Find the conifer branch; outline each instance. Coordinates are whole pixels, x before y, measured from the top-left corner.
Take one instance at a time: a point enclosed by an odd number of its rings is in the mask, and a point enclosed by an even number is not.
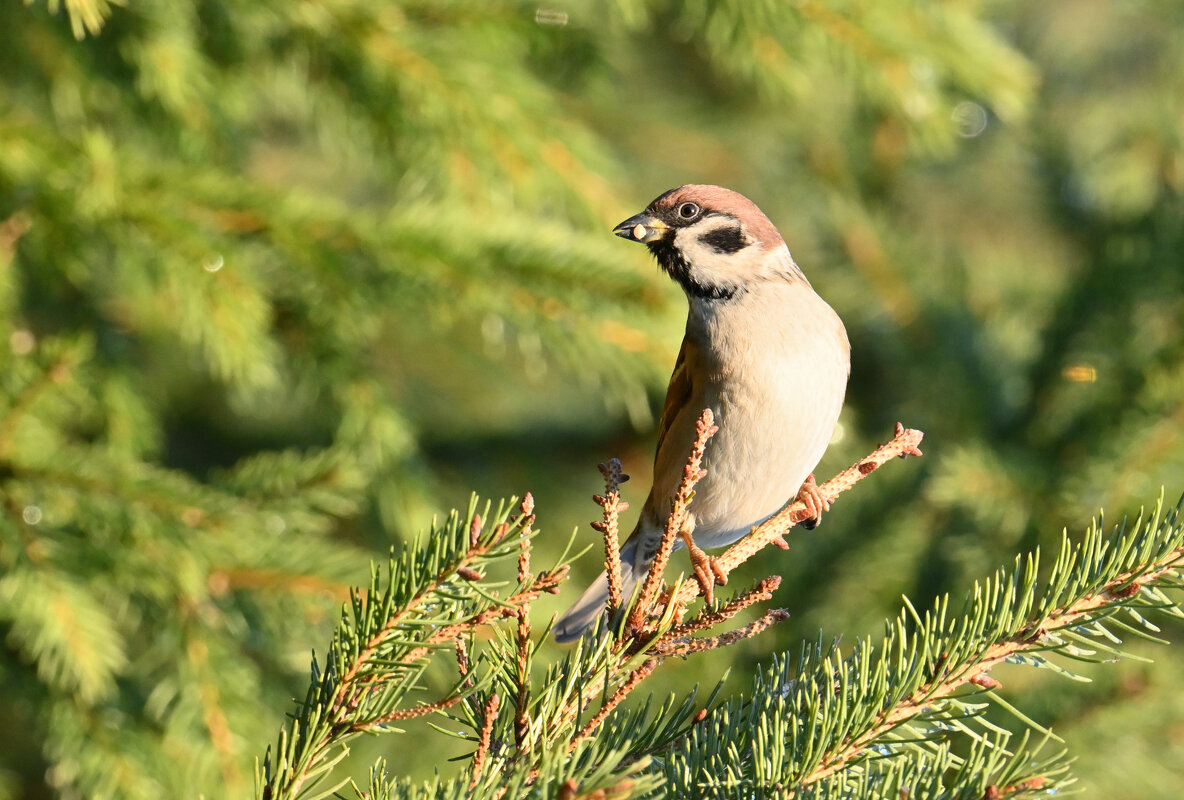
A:
[[[10,441],[22,419],[26,416],[40,397],[52,386],[64,383],[70,376],[71,369],[80,360],[77,348],[72,348],[62,353],[43,371],[21,391],[0,421],[0,461],[6,461],[9,457]]]
[[[608,462],[597,465],[605,481],[605,495],[594,495],[594,501],[603,508],[603,522],[592,522],[591,527],[603,534],[604,540],[606,577],[608,592],[607,614],[611,619],[623,605],[619,540],[619,514],[630,507],[620,497],[619,486],[629,480],[630,476],[624,473],[619,459],[613,458]]]
[[[492,693],[483,709],[481,720],[481,727],[478,742],[478,747],[474,754],[471,769],[470,792],[479,783],[484,764],[491,747],[493,726],[496,720],[500,701],[497,693]]]
[[[654,652],[662,656],[684,656],[700,652],[722,648],[759,634],[778,622],[781,622],[789,618],[789,612],[783,609],[775,609],[768,612],[759,619],[739,628],[714,636],[701,638],[687,637],[666,643],[662,642],[655,646]]]
[[[530,600],[518,605],[516,634],[517,650],[517,673],[515,731],[515,741],[520,749],[525,745],[530,725],[528,706],[530,695],[530,643],[531,629],[529,617],[530,609]],[[530,577],[530,530],[534,520],[534,500],[528,492],[521,504],[521,510],[526,519],[520,534],[520,546],[517,564],[517,577],[520,585],[526,585]]]
[[[1012,747],[998,728],[982,723],[983,735],[972,732],[984,705],[969,702],[975,695],[998,701],[999,682],[988,673],[1001,662],[1012,662],[1072,674],[1051,659],[1060,654],[1078,660],[1103,660],[1122,655],[1110,627],[1137,631],[1153,627],[1138,611],[1184,615],[1179,605],[1164,594],[1165,589],[1181,589],[1180,574],[1184,566],[1184,528],[1179,507],[1163,516],[1158,508],[1147,518],[1105,536],[1097,522],[1076,547],[1065,538],[1048,577],[1040,583],[1038,553],[1017,561],[1015,570],[1001,571],[969,593],[961,613],[951,614],[944,599],[922,617],[909,604],[881,642],[861,641],[847,658],[836,649],[824,656],[821,646],[803,655],[794,671],[780,658],[757,678],[750,696],[710,711],[702,731],[680,742],[665,774],[678,786],[692,775],[713,774],[719,754],[700,750],[707,741],[728,741],[732,752],[746,754],[725,768],[727,782],[768,769],[752,763],[758,741],[780,740],[786,751],[780,778],[788,795],[815,798],[859,796],[925,763],[951,765],[930,772],[929,782],[937,780],[956,764],[942,754],[934,763],[934,731],[965,730],[985,744],[963,760],[951,780],[972,781],[998,773],[1002,779],[991,782],[1001,797],[1033,791],[1035,786],[1065,785],[1063,760],[1040,761],[1022,747]]]
[[[696,422],[696,437],[683,472],[683,476],[675,493],[672,507],[666,518],[664,530],[657,553],[652,561],[627,626],[633,630],[639,630],[643,627],[647,613],[650,609],[662,579],[662,575],[673,549],[675,541],[688,521],[689,506],[692,500],[696,483],[706,474],[700,466],[709,439],[719,429],[713,423],[713,412],[707,407]]]
[[[352,618],[347,614],[341,623],[324,673],[314,668],[314,682],[289,737],[285,731],[274,754],[270,753],[264,764],[262,797],[271,799],[299,797],[309,779],[320,781],[339,756],[329,756],[330,749],[352,735],[377,729],[389,722],[413,718],[446,708],[481,686],[473,679],[464,646],[456,650],[461,679],[458,689],[439,701],[408,709],[396,707],[426,665],[426,657],[442,645],[492,621],[514,616],[541,592],[553,590],[567,573],[564,565],[536,577],[505,601],[495,599],[461,574],[466,569],[482,574],[484,565],[516,552],[520,574],[527,578],[529,566],[521,554],[531,535],[530,501],[524,501],[521,514],[511,522],[503,518],[488,534],[473,511],[470,523],[462,527],[455,517],[445,530],[432,532],[423,550],[411,549],[398,561],[390,561],[386,588],[380,588],[376,571],[369,593],[355,593],[351,601]],[[520,540],[506,541],[509,531],[519,529]]]
[[[355,723],[348,728],[348,732],[353,733],[372,731],[392,722],[403,721],[420,717],[443,710],[450,707],[461,700],[463,696],[458,694],[434,702],[422,704],[414,708],[396,709],[380,716]]]
[[[1018,655],[1048,651],[1056,643],[1055,634],[1093,620],[1098,611],[1130,603],[1140,593],[1143,584],[1153,585],[1167,576],[1175,577],[1184,561],[1184,545],[1167,551],[1152,563],[1121,572],[1108,579],[1103,587],[1033,620],[1016,633],[989,644],[974,656],[952,665],[948,658],[938,660],[933,667],[934,677],[923,683],[896,704],[880,713],[874,726],[846,743],[820,766],[804,777],[803,784],[809,784],[827,777],[848,764],[874,742],[907,720],[917,717],[936,702],[954,695],[956,691],[970,684],[990,691],[1002,685],[989,675],[991,669]]]
[[[469,618],[437,630],[424,639],[424,644],[409,650],[403,658],[403,664],[411,664],[421,660],[442,643],[455,639],[477,628],[505,618],[519,618],[519,610],[545,592],[552,593],[566,576],[568,570],[564,567],[553,572],[540,574],[527,590],[511,596],[501,605],[489,608]],[[359,678],[357,673],[368,664],[375,650],[398,629],[398,622],[392,621],[388,628],[368,645],[368,649],[353,665],[343,684],[343,690],[347,693],[333,709],[338,710],[340,703],[356,705],[359,696],[364,692],[372,692],[380,685],[392,679],[393,673],[382,671],[374,675]],[[405,620],[407,614],[401,614],[399,622]],[[420,597],[415,606],[424,599]]]
[[[658,642],[658,647],[669,644],[676,640],[725,622],[744,609],[758,602],[769,600],[781,584],[781,576],[770,576],[759,582],[756,587],[735,597],[719,608],[705,608],[693,619],[671,628]]]
[[[647,677],[656,669],[659,664],[658,658],[650,658],[641,667],[631,673],[627,679],[604,704],[597,714],[593,716],[573,738],[568,746],[569,751],[574,750],[580,741],[591,736],[594,732],[620,703]]]
[[[1117,610],[1171,608],[1161,589],[1175,586],[1184,560],[1184,532],[1177,515],[1105,537],[1096,525],[1077,548],[1065,542],[1043,590],[1038,590],[1035,556],[975,588],[960,615],[948,617],[944,600],[922,618],[909,606],[879,645],[861,641],[852,654],[807,652],[793,676],[779,663],[758,678],[752,695],[697,709],[693,697],[657,712],[625,710],[624,702],[666,657],[694,655],[749,639],[788,615],[778,608],[737,629],[698,636],[772,596],[780,581],[773,575],[716,608],[706,607],[682,621],[681,591],[694,583],[679,583],[632,611],[653,628],[620,627],[615,634],[587,638],[542,680],[532,683],[530,605],[539,592],[553,590],[565,576],[565,565],[532,577],[529,548],[534,508],[527,498],[513,522],[453,524],[447,545],[399,584],[392,562],[391,589],[352,601],[361,636],[345,658],[333,656],[320,684],[332,702],[318,706],[313,692],[290,739],[281,736],[280,747],[289,756],[268,767],[292,764],[286,789],[266,798],[295,797],[306,777],[322,778],[337,759],[326,749],[345,736],[457,707],[477,746],[464,785],[474,797],[518,796],[535,791],[589,797],[612,786],[647,787],[641,777],[665,780],[667,794],[744,785],[777,763],[782,797],[878,796],[888,786],[981,780],[978,795],[1003,799],[1065,784],[1061,759],[1039,760],[1024,742],[1014,747],[1003,732],[977,737],[969,755],[954,755],[935,743],[926,725],[970,731],[978,713],[967,698],[1001,688],[989,671],[1004,660],[1051,666],[1048,656],[1063,652],[1080,657],[1078,646],[1099,636]],[[460,679],[446,697],[408,709],[398,705],[431,654],[451,642]],[[820,488],[837,495],[895,455],[914,454],[921,434],[900,429],[896,439]],[[505,602],[481,588],[487,562],[497,557],[516,561],[516,592]],[[465,613],[419,625],[428,593],[437,601],[463,589],[475,604]],[[713,427],[706,418],[670,517],[686,516],[704,447]],[[513,632],[494,633],[479,661],[471,659],[463,641],[478,625],[514,618]],[[327,710],[328,729],[292,745],[317,707]],[[513,693],[512,711],[499,716],[502,693],[488,688],[490,677]],[[560,752],[579,765],[579,779],[558,770]],[[786,756],[775,762],[760,761],[763,746],[783,747]],[[605,696],[588,720],[580,722],[588,697]],[[771,543],[782,532],[762,526],[753,535]],[[646,767],[646,754],[665,753],[658,768]],[[682,527],[668,523],[664,537],[668,546]],[[712,765],[726,752],[734,754],[725,770]],[[408,641],[392,651],[386,639],[400,637]],[[487,773],[491,756],[499,763],[497,778]],[[794,523],[797,511],[791,506],[780,516]],[[482,675],[475,664],[493,667]],[[605,725],[616,714],[619,726]]]

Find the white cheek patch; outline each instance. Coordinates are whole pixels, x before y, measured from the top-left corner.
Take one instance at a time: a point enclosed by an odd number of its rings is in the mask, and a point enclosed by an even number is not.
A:
[[[737,226],[733,220],[705,221],[699,224],[677,230],[674,239],[674,245],[691,268],[691,277],[701,284],[712,286],[733,286],[749,277],[743,273],[742,265],[745,261],[745,252],[751,245],[750,241],[741,249],[722,250],[717,244],[712,244],[713,238],[736,238],[724,236]]]

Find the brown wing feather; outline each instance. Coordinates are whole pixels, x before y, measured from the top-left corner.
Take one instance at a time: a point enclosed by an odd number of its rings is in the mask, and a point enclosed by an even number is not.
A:
[[[668,434],[679,414],[691,400],[693,389],[687,355],[688,341],[684,338],[672,373],[659,423],[654,462],[657,474],[660,455]],[[653,557],[657,540],[650,541],[655,534],[661,535],[661,527],[658,521],[662,514],[658,497],[655,493],[659,488],[656,484],[651,489],[635,528],[622,548],[622,559],[628,552],[631,558],[629,562],[640,575],[644,575],[646,566]],[[643,543],[638,538],[648,532],[647,541]]]
[[[679,412],[686,406],[692,395],[692,383],[687,358],[688,342],[684,338],[672,373],[659,424],[659,429],[655,453],[655,464],[657,460],[657,454],[661,452],[665,438]]]

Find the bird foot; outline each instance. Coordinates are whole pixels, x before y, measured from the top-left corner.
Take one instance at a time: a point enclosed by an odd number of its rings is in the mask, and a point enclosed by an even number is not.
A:
[[[728,577],[728,573],[719,560],[707,554],[695,544],[691,535],[683,530],[682,537],[684,542],[687,546],[694,574],[706,603],[710,604],[714,603],[714,594],[713,590],[715,585],[726,585]]]
[[[813,530],[819,524],[823,511],[829,511],[829,505],[823,496],[816,482],[814,474],[810,474],[800,489],[796,499],[803,503],[809,516],[801,521],[801,525],[808,530]]]

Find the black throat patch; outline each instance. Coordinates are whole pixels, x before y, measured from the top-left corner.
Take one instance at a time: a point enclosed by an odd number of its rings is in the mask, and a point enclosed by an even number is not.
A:
[[[731,299],[741,292],[741,288],[737,286],[725,286],[714,284],[705,284],[694,279],[690,266],[669,240],[661,239],[646,244],[662,269],[683,288],[688,295],[704,300],[726,301]]]

